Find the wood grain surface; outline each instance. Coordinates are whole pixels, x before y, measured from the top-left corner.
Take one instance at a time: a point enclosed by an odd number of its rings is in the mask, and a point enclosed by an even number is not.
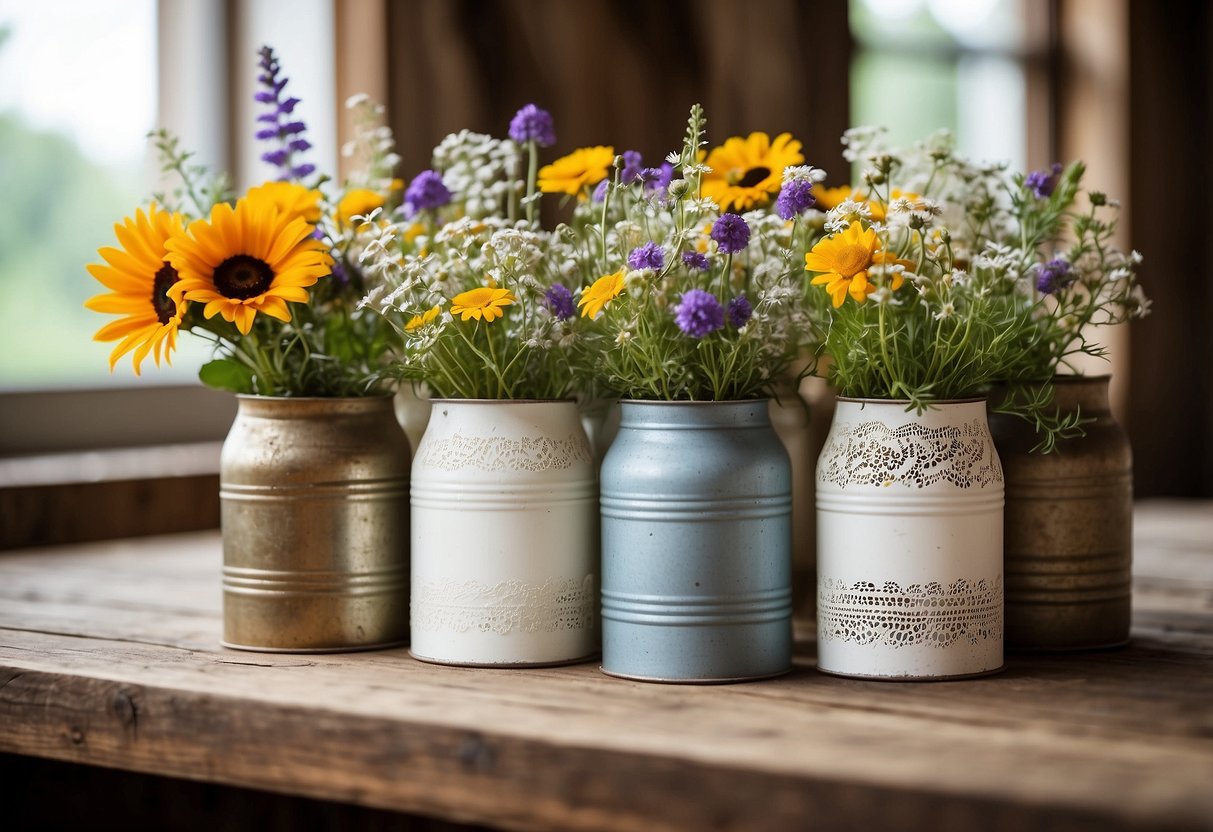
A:
[[[402,649],[338,655],[245,654],[220,648],[220,548],[218,534],[206,533],[0,554],[0,751],[338,801],[508,829],[581,830],[1022,829],[1213,829],[1213,504],[1159,503],[1140,507],[1136,523],[1134,640],[1126,649],[1081,654],[1010,656],[1006,673],[987,679],[914,685],[836,679],[815,672],[812,632],[800,633],[795,673],[780,679],[734,686],[659,686],[606,678],[593,663],[563,668],[502,671],[437,667],[414,661]]]

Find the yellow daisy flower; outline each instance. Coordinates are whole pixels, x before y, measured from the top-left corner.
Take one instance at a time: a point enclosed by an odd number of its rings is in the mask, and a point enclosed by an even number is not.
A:
[[[823,273],[812,279],[812,285],[825,285],[826,291],[832,296],[834,308],[840,307],[848,293],[861,304],[876,287],[868,280],[868,270],[877,259],[880,241],[875,231],[869,228],[865,230],[859,222],[852,222],[846,230],[821,240],[805,255],[806,271]],[[896,275],[892,289],[896,290],[900,286],[901,276]]]
[[[461,293],[453,298],[451,310],[452,315],[460,315],[462,322],[473,318],[479,320],[483,317],[486,323],[490,323],[494,320],[503,316],[502,308],[515,302],[516,299],[508,289],[489,287],[482,287]]]
[[[204,314],[208,319],[217,314],[236,325],[241,334],[248,334],[258,311],[283,321],[292,319],[287,302],[308,302],[309,296],[305,289],[330,272],[333,261],[322,242],[312,237],[313,227],[301,218],[280,213],[274,203],[263,196],[250,196],[240,200],[234,209],[224,202],[213,207],[209,220],[198,220],[190,224],[186,234],[172,238],[166,245],[169,260],[181,278],[170,290],[171,297],[205,303]]]
[[[615,157],[614,148],[609,146],[597,146],[579,149],[538,170],[538,184],[540,192],[576,195],[583,201],[588,198],[588,189],[607,177]]]
[[[833,187],[826,187],[820,184],[813,184],[812,193],[816,200],[815,208],[824,211],[831,210],[849,198],[862,199],[863,197],[855,196],[855,192],[850,185],[844,185]]]
[[[603,308],[608,302],[621,294],[624,288],[624,282],[625,270],[621,268],[616,273],[599,278],[589,287],[582,291],[578,304],[582,308],[581,317],[596,318]]]
[[[247,196],[258,198],[267,198],[275,204],[279,211],[293,218],[297,216],[314,225],[320,220],[321,214],[320,203],[323,196],[319,190],[310,189],[296,183],[272,181],[250,189]]]
[[[421,314],[413,316],[405,325],[406,332],[412,332],[425,326],[433,321],[441,313],[441,305],[435,305],[433,308]]]
[[[91,264],[86,267],[89,273],[112,292],[91,297],[84,306],[95,311],[125,316],[106,325],[95,334],[94,340],[106,342],[122,339],[111,353],[109,361],[111,371],[122,356],[134,349],[133,366],[136,375],[140,375],[142,362],[150,353],[159,367],[161,355],[171,364],[170,355],[176,344],[176,336],[188,304],[179,297],[171,297],[167,291],[178,281],[178,272],[166,260],[166,244],[169,239],[183,233],[183,218],[178,214],[162,211],[153,202],[146,213],[137,209],[135,216],[115,225],[115,234],[122,248],[105,247],[97,251],[106,264]]]
[[[354,216],[364,216],[369,214],[377,208],[382,208],[386,201],[385,197],[375,191],[359,188],[348,191],[339,202],[337,208],[337,215],[338,223],[342,225],[349,223]]]
[[[803,163],[802,144],[788,133],[779,134],[773,142],[765,132],[753,132],[746,138],[732,137],[721,146],[713,149],[706,157],[706,164],[713,170],[703,176],[701,189],[703,196],[711,198],[725,211],[743,211],[766,205],[780,190],[783,172],[786,167]]]
[[[848,185],[829,188],[819,185],[814,185],[812,192],[816,199],[816,208],[828,212],[849,198],[859,202],[866,202],[869,208],[871,221],[882,222],[887,218],[887,207],[883,202],[876,200],[869,200],[867,192],[853,189]],[[905,198],[918,210],[922,199],[921,195],[894,188],[890,193],[890,201]]]

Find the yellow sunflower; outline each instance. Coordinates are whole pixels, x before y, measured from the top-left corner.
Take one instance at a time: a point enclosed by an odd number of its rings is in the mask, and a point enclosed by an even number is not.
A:
[[[405,325],[405,331],[412,332],[425,326],[433,321],[441,313],[441,305],[436,305],[423,313],[412,317]]]
[[[624,288],[625,269],[621,269],[615,273],[599,278],[589,287],[582,291],[578,304],[582,308],[581,317],[588,317],[594,319],[608,302],[621,294]]]
[[[188,304],[179,297],[171,297],[167,291],[178,281],[178,273],[166,260],[166,244],[169,239],[183,233],[183,219],[179,214],[164,212],[153,202],[146,213],[137,209],[135,216],[115,225],[116,238],[123,248],[104,247],[97,252],[107,263],[87,265],[88,272],[112,292],[95,296],[86,301],[85,306],[95,311],[125,316],[106,325],[95,334],[94,340],[106,342],[122,339],[111,353],[109,362],[111,371],[122,356],[134,349],[133,366],[136,375],[140,375],[142,362],[150,353],[159,367],[161,355],[170,363],[179,327]]]
[[[583,201],[588,198],[588,188],[595,185],[607,177],[615,157],[614,148],[609,146],[597,146],[579,149],[538,170],[538,184],[540,192],[576,195]]]
[[[372,190],[359,188],[348,191],[339,202],[337,208],[337,217],[339,224],[345,225],[355,216],[364,216],[369,214],[377,208],[382,208],[386,201],[384,196]]]
[[[768,204],[781,188],[783,171],[786,167],[803,163],[802,144],[788,133],[779,134],[773,142],[765,132],[753,132],[746,138],[732,137],[721,146],[713,149],[706,157],[706,164],[713,170],[702,177],[702,195],[711,198],[725,211],[744,211]]]
[[[823,273],[812,279],[812,285],[825,284],[826,291],[832,296],[834,308],[842,306],[848,292],[860,304],[876,288],[868,279],[868,270],[876,260],[881,244],[876,232],[870,228],[866,229],[858,222],[852,222],[846,230],[821,240],[805,255],[806,271]],[[892,289],[900,288],[901,277],[897,274]]]
[[[234,208],[224,202],[213,207],[209,220],[197,220],[190,224],[186,234],[172,238],[166,245],[169,260],[181,278],[170,290],[171,297],[205,303],[204,314],[208,319],[218,314],[235,325],[241,334],[248,334],[258,312],[287,322],[292,318],[287,302],[307,302],[309,298],[306,288],[330,272],[333,261],[322,242],[312,237],[313,227],[301,218],[280,213],[273,201],[263,195],[243,197]]]
[[[503,316],[502,308],[515,302],[515,298],[509,290],[495,287],[482,287],[461,293],[452,298],[451,315],[460,315],[462,322],[473,318],[479,320],[483,317],[486,323],[490,323],[494,320]]]
[[[254,198],[266,198],[273,202],[280,212],[291,217],[301,217],[309,223],[316,224],[321,216],[320,202],[322,198],[321,192],[292,182],[271,181],[250,189],[247,195]]]

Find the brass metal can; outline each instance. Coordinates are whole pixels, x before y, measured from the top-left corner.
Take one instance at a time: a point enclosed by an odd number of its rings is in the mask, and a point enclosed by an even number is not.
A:
[[[407,641],[409,612],[409,476],[411,457],[408,442],[394,414],[392,396],[335,399],[238,396],[238,413],[222,449],[220,483],[223,546],[224,646],[240,649],[276,652],[323,652],[368,649]]]
[[[1030,425],[1015,417],[991,414],[991,429],[1006,477],[1004,538],[1006,639],[1008,649],[1065,651],[1117,646],[1128,642],[1130,632],[1132,536],[1132,461],[1129,440],[1110,412],[1108,393],[1109,376],[1091,377],[1059,377],[1054,381],[1055,403],[1064,413],[1079,409],[1086,422],[1083,436],[1060,441],[1054,453],[1028,453],[1038,440]]]

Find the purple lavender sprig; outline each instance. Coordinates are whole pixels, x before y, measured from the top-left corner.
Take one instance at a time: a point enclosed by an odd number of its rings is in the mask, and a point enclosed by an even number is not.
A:
[[[263,46],[259,51],[259,69],[258,82],[261,87],[254,95],[256,102],[267,105],[267,110],[257,116],[257,121],[261,126],[255,134],[257,140],[271,143],[271,149],[261,155],[262,160],[279,169],[279,180],[301,179],[315,172],[315,165],[308,163],[295,163],[294,155],[310,149],[312,145],[304,136],[306,126],[304,122],[295,118],[293,114],[301,99],[290,97],[283,98],[283,91],[290,79],[280,75],[280,64],[271,46]]]

